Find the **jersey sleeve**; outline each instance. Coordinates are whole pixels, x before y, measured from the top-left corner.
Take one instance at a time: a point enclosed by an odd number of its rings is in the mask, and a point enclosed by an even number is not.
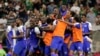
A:
[[[19,32],[24,32],[24,26],[20,26],[18,29]]]
[[[54,20],[53,23],[53,25],[56,25],[57,24],[57,20]]]
[[[92,25],[93,24],[89,23],[89,30],[92,30]]]
[[[11,30],[11,26],[8,26],[6,30],[6,32],[9,32]]]
[[[81,28],[79,23],[75,23],[74,25],[75,27],[80,29]]]
[[[35,26],[34,31],[36,34],[40,34],[40,30],[37,26],[36,28]]]

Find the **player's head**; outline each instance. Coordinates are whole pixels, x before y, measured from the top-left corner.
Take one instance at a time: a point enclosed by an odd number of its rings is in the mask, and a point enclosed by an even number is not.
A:
[[[81,23],[81,18],[80,17],[76,15],[76,17],[75,15],[72,21],[74,23],[79,22],[77,23]]]
[[[81,17],[83,23],[84,22],[88,19],[86,19],[86,15],[84,13]]]
[[[59,10],[56,6],[53,11],[54,14],[57,15],[59,14]]]
[[[72,14],[69,10],[68,12],[67,10],[66,19],[70,19],[70,18]]]
[[[30,26],[34,26],[35,24],[35,19],[34,18],[30,18]]]
[[[71,17],[73,17],[77,14],[75,12],[71,11],[70,10]]]
[[[76,15],[76,13],[72,11],[70,11],[71,16],[69,20],[71,22],[73,22],[73,20]]]
[[[16,21],[13,21],[11,24],[11,25],[14,29],[15,26],[17,26]]]
[[[22,23],[23,25],[23,20],[21,18],[17,18],[16,21],[17,26],[21,25]]]
[[[47,18],[46,23],[48,24],[52,24],[53,23],[53,19]]]
[[[23,23],[23,20],[21,18],[17,18],[16,21],[16,23]]]

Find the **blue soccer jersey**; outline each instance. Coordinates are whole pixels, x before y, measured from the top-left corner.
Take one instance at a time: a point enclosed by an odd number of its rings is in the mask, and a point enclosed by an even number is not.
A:
[[[85,22],[83,23],[82,24],[82,28],[84,40],[83,43],[83,51],[85,52],[89,52],[90,50],[90,42],[88,41],[87,36],[89,39],[89,35],[91,34],[89,34],[92,29],[92,27],[90,22]]]
[[[12,48],[11,45],[12,47],[13,42],[12,35],[13,37],[12,27],[10,26],[8,26],[6,31],[7,37],[7,41],[6,42],[8,50]]]
[[[37,36],[36,30],[35,32],[36,27],[32,27],[34,28],[30,28],[29,31],[30,35],[29,38],[29,42],[30,46],[29,51],[34,52],[35,52],[34,48],[37,48],[39,40],[39,38]],[[39,28],[37,28],[37,29],[39,33]]]
[[[24,35],[23,37],[17,38],[17,40],[16,44],[14,48],[14,53],[19,56],[25,56],[26,43],[24,39],[25,37]],[[21,33],[22,31],[24,34],[24,26],[22,25],[20,26],[19,26],[16,32],[16,34],[18,37]]]

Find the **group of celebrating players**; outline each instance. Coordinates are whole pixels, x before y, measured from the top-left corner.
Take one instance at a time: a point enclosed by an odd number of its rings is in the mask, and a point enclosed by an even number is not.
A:
[[[54,13],[50,14],[46,20],[42,20],[44,21],[38,19],[34,17],[30,17],[29,21],[30,23],[30,27],[25,27],[23,24],[23,20],[19,18],[17,18],[15,22],[14,22],[9,26],[8,26],[6,31],[7,41],[8,50],[9,50],[7,55],[10,56],[8,55],[15,56],[36,56],[40,55],[39,56],[43,54],[43,55],[44,56],[74,56],[74,52],[77,51],[78,56],[88,56],[89,51],[90,53],[91,47],[90,48],[92,41],[90,37],[89,37],[91,33],[92,29],[92,27],[91,23],[87,21],[86,16],[85,14],[81,15],[81,17],[77,15],[76,14],[76,13],[69,11],[67,11],[66,15],[62,16],[61,17],[60,13],[56,14]],[[56,7],[54,10],[58,10]],[[39,54],[37,54],[38,52]],[[42,54],[40,54],[41,52]]]

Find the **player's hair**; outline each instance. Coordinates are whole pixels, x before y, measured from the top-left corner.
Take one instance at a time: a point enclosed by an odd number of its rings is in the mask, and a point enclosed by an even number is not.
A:
[[[72,33],[72,31],[68,29],[66,29],[65,31],[65,35],[67,33]]]
[[[77,14],[75,12],[71,11],[72,18],[73,17]]]
[[[86,14],[82,14],[81,16],[85,16],[86,18]]]
[[[46,23],[48,24],[52,24],[54,20],[49,18],[47,18]]]
[[[18,17],[17,19],[21,21],[23,24],[24,22],[23,18]]]
[[[76,15],[75,17],[74,15],[74,20],[77,22],[81,23],[82,21],[80,17]]]
[[[18,19],[23,23],[24,23],[23,19],[21,18]]]

